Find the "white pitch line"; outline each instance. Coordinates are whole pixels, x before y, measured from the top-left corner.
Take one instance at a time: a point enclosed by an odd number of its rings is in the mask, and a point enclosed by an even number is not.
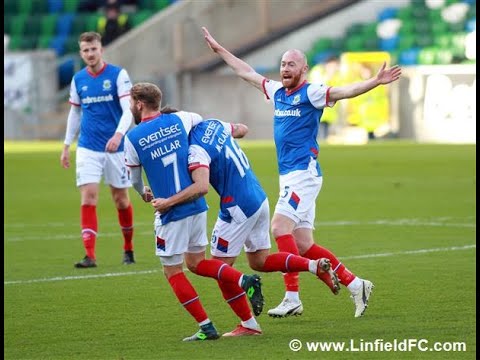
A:
[[[156,273],[161,271],[161,269],[156,270],[151,270],[128,272],[112,273],[77,276],[73,276],[59,277],[24,280],[4,281],[4,285],[27,284],[45,282],[65,281],[72,280],[80,280],[96,278],[103,278],[124,276],[133,275],[138,275]],[[468,250],[476,248],[476,244],[469,245],[438,248],[422,249],[397,252],[371,254],[352,256],[339,257],[339,259],[363,259],[381,257],[386,257],[402,255],[422,254],[435,252],[448,251],[455,251]]]
[[[79,280],[97,278],[117,277],[121,276],[136,275],[148,274],[155,273],[161,271],[160,270],[150,270],[131,272],[114,273],[98,274],[93,275],[71,276],[61,277],[45,278],[28,280],[6,281],[5,280],[4,285],[21,284],[26,284],[44,282],[66,281],[71,280]]]
[[[407,219],[388,220],[360,221],[343,221],[321,222],[316,222],[314,226],[319,227],[333,226],[331,227],[342,226],[375,225],[386,226],[422,226],[445,227],[477,228],[475,223],[452,223],[442,222],[442,220],[447,220],[447,218],[438,218],[433,220]],[[37,235],[32,235],[26,236],[22,235],[18,236],[11,236],[7,234],[5,236],[6,242],[16,242],[32,240],[63,240],[80,238],[80,233],[76,234],[69,233],[67,234],[57,234],[51,235],[44,235],[40,237]],[[98,236],[112,237],[119,236],[120,230],[117,232],[99,233]],[[153,224],[151,231],[146,231],[138,232],[137,235],[148,235],[153,233]],[[136,224],[136,228],[146,224]],[[8,227],[17,227],[18,223],[14,225]],[[53,226],[58,226],[58,223],[53,223]]]

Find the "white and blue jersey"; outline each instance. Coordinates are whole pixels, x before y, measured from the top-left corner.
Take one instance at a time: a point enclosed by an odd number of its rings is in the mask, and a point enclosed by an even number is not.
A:
[[[229,223],[233,220],[241,222],[253,215],[259,209],[266,198],[266,195],[250,166],[248,159],[232,136],[231,124],[225,123],[215,119],[209,119],[194,127],[190,135],[190,154],[188,159],[190,172],[199,167],[209,167],[210,173],[210,183],[220,196],[220,207],[219,218]]]
[[[82,113],[78,146],[92,150],[104,152],[108,140],[114,135],[122,115],[122,110],[119,99],[125,96],[129,96],[132,85],[126,70],[114,65],[106,64],[98,74],[91,73],[86,67],[74,75],[71,84],[69,101],[72,105],[81,106]],[[117,151],[123,151],[123,139],[122,142]]]
[[[305,82],[296,88],[290,91],[284,88],[281,82],[264,79],[263,84],[264,93],[274,104],[274,138],[276,146],[279,174],[284,175],[296,170],[307,170],[311,159],[318,159],[319,146],[317,142],[317,137],[320,119],[323,113],[323,108],[327,106],[333,106],[335,102],[329,102],[328,96],[329,88],[322,84],[310,84]],[[317,161],[317,170],[320,177],[321,170]]]
[[[167,114],[160,114],[154,117],[143,119],[141,123],[127,133],[125,142],[126,154],[126,165],[130,167],[143,166],[149,185],[155,198],[167,198],[174,195],[192,184],[191,176],[188,170],[188,135],[192,127],[202,119],[198,114],[180,111],[175,113]],[[208,209],[205,199],[203,197],[194,201],[177,205],[173,207],[168,211],[160,216],[162,224],[183,219],[190,216],[204,212]]]

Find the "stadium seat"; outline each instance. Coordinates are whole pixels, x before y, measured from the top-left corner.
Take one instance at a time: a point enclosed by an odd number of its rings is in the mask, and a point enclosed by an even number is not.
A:
[[[74,34],[78,35],[86,31],[87,31],[87,19],[89,15],[90,14],[81,13],[77,13],[73,19],[71,33]]]
[[[380,22],[384,20],[395,18],[397,14],[398,9],[393,7],[387,7],[380,12],[377,17],[378,21]]]
[[[438,49],[437,51],[436,49],[435,63],[438,64],[444,65],[449,64],[451,64],[453,59],[453,55],[451,51],[447,49]]]
[[[436,56],[436,52],[434,48],[424,48],[419,51],[418,58],[418,63],[422,65],[431,65],[435,63]]]
[[[476,18],[472,18],[467,21],[465,25],[465,31],[470,32],[472,32],[476,30]]]
[[[160,11],[164,9],[170,5],[169,0],[153,0],[152,6],[153,5],[152,9],[155,11]]]
[[[69,13],[65,13],[61,15],[57,18],[56,34],[65,38],[65,37],[69,36],[71,31],[74,15],[74,14]]]
[[[97,27],[98,19],[99,19],[101,15],[99,14],[90,14],[86,17],[86,21],[85,26],[86,26],[85,31],[97,31]]]
[[[4,0],[4,10],[5,18],[10,15],[14,15],[18,13],[18,1],[16,0]]]
[[[399,36],[395,36],[390,38],[384,39],[380,39],[379,44],[379,46],[382,51],[386,51],[390,52],[395,50],[397,48],[399,41]]]
[[[364,46],[365,38],[361,35],[354,35],[347,38],[345,44],[345,48],[347,51],[358,52],[362,51],[364,50]]]
[[[44,49],[49,48],[52,37],[53,36],[43,35],[38,38],[37,47],[39,49]]]
[[[312,47],[312,50],[315,52],[319,52],[327,50],[330,50],[332,47],[332,40],[329,38],[318,38],[314,43]]]
[[[80,0],[66,0],[68,1],[64,1],[63,7],[63,11],[67,13],[75,13],[78,11],[78,7]]]
[[[406,34],[399,36],[398,49],[401,50],[406,50],[411,48],[415,45],[416,39],[414,35],[412,34]]]
[[[65,45],[65,53],[69,54],[70,53],[78,53],[79,49],[78,39],[78,35],[74,35],[67,38]]]
[[[417,48],[412,48],[400,52],[398,60],[399,65],[404,65],[408,66],[409,65],[413,65],[417,64],[417,61],[420,50]]]
[[[50,36],[50,37],[54,35],[56,31],[56,26],[59,14],[53,13],[51,14],[43,15],[41,18],[41,29],[40,34],[43,36]]]
[[[12,16],[12,20],[10,30],[10,35],[13,36],[19,36],[19,37],[23,35],[27,20],[27,15],[23,14],[19,15],[16,15]]]
[[[40,34],[41,30],[41,16],[30,15],[27,19],[24,31],[24,34],[28,36]]]
[[[151,11],[139,11],[139,12],[132,14],[131,18],[132,20],[132,26],[135,27],[139,26],[142,23],[146,20],[152,15]]]
[[[65,52],[65,44],[66,40],[64,36],[56,36],[52,38],[49,45],[49,48],[51,48],[56,52],[57,56],[62,56]]]
[[[64,5],[64,1],[60,0],[48,0],[48,12],[51,13],[61,13],[63,10]]]
[[[430,32],[425,32],[423,33],[418,33],[416,37],[416,43],[420,48],[428,47],[434,44],[434,39]]]

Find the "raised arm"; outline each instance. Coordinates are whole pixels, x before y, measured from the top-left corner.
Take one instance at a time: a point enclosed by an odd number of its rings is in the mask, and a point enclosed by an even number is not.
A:
[[[344,86],[332,87],[329,92],[329,100],[334,101],[342,100],[343,99],[352,98],[365,93],[371,90],[380,85],[388,84],[394,81],[398,80],[401,75],[401,68],[397,65],[394,66],[386,70],[386,63],[385,61],[375,77],[359,82]]]
[[[258,89],[263,93],[263,89],[262,84],[264,77],[256,72],[250,65],[235,56],[222,46],[213,38],[209,32],[206,27],[202,27],[205,39],[210,48],[222,58],[228,66],[230,66],[235,73],[240,77],[254,86]]]

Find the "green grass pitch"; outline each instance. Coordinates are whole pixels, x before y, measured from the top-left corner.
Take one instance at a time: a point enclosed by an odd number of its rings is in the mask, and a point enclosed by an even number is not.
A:
[[[284,293],[281,273],[261,274],[266,302],[264,313],[258,317],[264,336],[222,339],[205,342],[183,343],[181,339],[194,333],[198,326],[177,301],[162,273],[161,265],[154,254],[152,209],[132,190],[130,194],[134,205],[136,264],[128,267],[121,264],[123,242],[108,188],[102,185],[98,207],[99,231],[97,242],[98,267],[94,269],[74,269],[73,264],[85,255],[80,238],[79,209],[80,195],[76,188],[74,167],[66,171],[60,165],[61,143],[4,143],[4,358],[13,359],[340,359],[474,359],[476,355],[476,208],[475,145],[424,145],[402,142],[377,143],[360,146],[321,146],[320,161],[324,174],[323,188],[317,200],[315,241],[332,250],[353,272],[374,282],[375,288],[364,317],[355,319],[353,304],[345,287],[336,297],[310,273],[301,273],[301,296],[305,310],[303,316],[281,319],[268,318],[266,311],[280,302]],[[402,341],[406,339],[424,340],[423,344],[464,342],[466,352],[418,350],[404,351],[307,350],[308,344],[319,342],[353,343],[358,349],[361,343]],[[273,144],[244,141],[242,146],[269,197],[272,212],[278,195],[278,178]],[[199,277],[189,273],[188,277],[197,289],[209,316],[222,334],[233,329],[239,322],[225,303],[214,280]],[[208,232],[212,228],[218,211],[217,196],[211,191],[207,197],[209,203]],[[293,339],[301,340],[303,347],[297,353],[288,348]],[[242,271],[251,273],[242,254],[236,266]]]

